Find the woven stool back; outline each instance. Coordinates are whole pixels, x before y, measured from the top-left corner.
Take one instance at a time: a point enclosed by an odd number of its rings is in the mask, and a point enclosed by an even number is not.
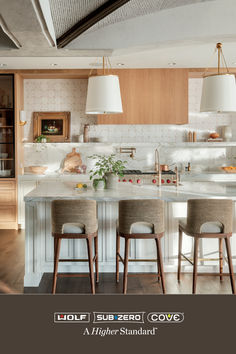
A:
[[[187,231],[190,233],[197,234],[201,233],[201,227],[204,223],[213,222],[218,222],[222,224],[223,229],[222,233],[229,234],[227,233],[232,233],[233,225],[233,204],[232,200],[224,199],[188,199],[187,218]]]
[[[153,224],[154,234],[159,234],[164,232],[164,201],[160,200],[156,200],[150,199],[152,200],[124,200],[119,202],[119,231],[124,234],[130,234],[131,230],[132,224],[139,222],[145,222]]]
[[[62,234],[63,225],[67,223],[79,223],[84,225],[85,230],[85,234],[91,234],[97,231],[98,225],[97,220],[96,201],[92,200],[56,200],[52,202],[51,214],[52,230],[52,234]]]

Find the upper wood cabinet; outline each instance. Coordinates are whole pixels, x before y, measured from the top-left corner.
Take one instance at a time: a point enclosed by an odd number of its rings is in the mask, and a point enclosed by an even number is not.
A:
[[[188,123],[188,69],[120,69],[111,71],[119,76],[121,90],[123,109],[123,114],[105,115],[98,115],[98,124],[184,124]]]

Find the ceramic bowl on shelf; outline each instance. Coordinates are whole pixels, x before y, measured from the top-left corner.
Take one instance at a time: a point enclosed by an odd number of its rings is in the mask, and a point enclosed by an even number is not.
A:
[[[7,158],[8,157],[8,153],[0,153],[0,158]]]
[[[30,172],[34,174],[44,174],[48,167],[46,166],[28,166],[29,173]]]
[[[0,170],[0,176],[3,177],[7,177],[11,176],[11,170]]]

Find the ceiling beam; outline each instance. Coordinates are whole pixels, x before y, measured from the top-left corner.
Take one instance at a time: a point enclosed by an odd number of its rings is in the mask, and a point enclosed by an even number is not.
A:
[[[98,22],[116,10],[131,0],[108,0],[108,1],[95,10],[72,26],[70,29],[57,39],[57,47],[59,48],[63,48],[76,38]]]

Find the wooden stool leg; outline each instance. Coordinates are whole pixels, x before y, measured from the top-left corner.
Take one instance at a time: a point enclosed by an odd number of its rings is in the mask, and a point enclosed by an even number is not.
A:
[[[54,238],[54,266],[53,279],[52,294],[55,294],[56,290],[57,277],[58,269],[59,254],[60,252],[61,238]]]
[[[220,277],[220,281],[223,281],[223,275],[222,277],[223,271],[223,239],[221,238],[219,238],[219,265]]]
[[[127,282],[128,268],[128,264],[129,248],[129,244],[130,240],[131,239],[127,238],[125,240],[125,252],[124,263],[124,267],[123,284],[123,293],[126,294],[127,292]]]
[[[164,274],[163,263],[161,247],[161,240],[158,238],[154,239],[156,240],[157,251],[158,255],[159,265],[159,269],[161,278],[163,294],[165,294],[166,290],[165,292],[165,281]]]
[[[92,239],[91,237],[86,239],[87,243],[88,256],[89,262],[90,279],[91,286],[91,290],[92,294],[95,294],[95,290],[94,277],[93,262],[92,245]]]
[[[199,239],[200,238],[196,237],[194,239],[194,261],[193,276],[193,280],[192,293],[195,294],[196,292],[197,273],[198,254],[198,251]]]
[[[232,289],[232,293],[235,294],[235,285],[234,274],[232,260],[231,250],[230,241],[229,237],[226,237],[225,239],[226,249],[227,253],[228,261],[230,276],[231,285]]]
[[[156,244],[157,258],[157,270],[158,280],[158,284],[160,282],[161,274],[160,273],[159,258],[158,248],[157,239],[155,239]]]
[[[178,251],[178,269],[177,278],[178,282],[180,282],[181,272],[181,265],[182,255],[181,257],[182,251],[182,241],[183,233],[181,229],[179,227],[179,243],[178,248],[179,246]]]
[[[117,231],[116,238],[116,281],[118,284],[119,280],[119,255],[117,254],[120,254],[120,237]]]
[[[99,283],[99,277],[98,262],[98,235],[94,238],[94,242],[95,256],[95,262],[96,278],[96,283]]]

